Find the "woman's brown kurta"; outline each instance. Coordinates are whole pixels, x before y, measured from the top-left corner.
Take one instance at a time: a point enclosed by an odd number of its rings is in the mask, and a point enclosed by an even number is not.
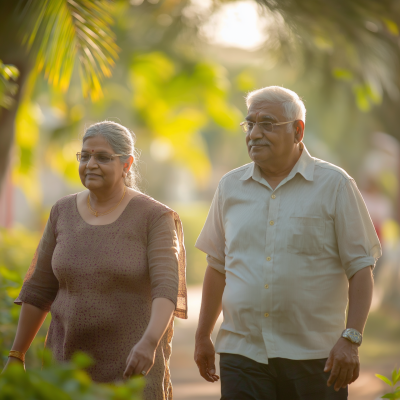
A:
[[[126,366],[126,360],[131,349],[142,337],[150,319],[152,299],[160,297],[170,299],[176,306],[175,316],[186,318],[187,302],[185,276],[185,253],[182,227],[178,215],[166,206],[143,194],[139,194],[130,201],[116,222],[105,225],[91,225],[85,222],[77,211],[75,194],[61,199],[53,207],[42,238],[16,303],[29,303],[43,310],[51,311],[52,319],[48,332],[46,346],[52,349],[55,358],[60,361],[68,360],[76,350],[87,352],[96,363],[88,370],[94,380],[100,382],[110,382],[121,380]],[[169,371],[173,326],[172,322],[156,351],[155,363],[147,376],[144,398],[150,400],[172,399],[172,388]]]

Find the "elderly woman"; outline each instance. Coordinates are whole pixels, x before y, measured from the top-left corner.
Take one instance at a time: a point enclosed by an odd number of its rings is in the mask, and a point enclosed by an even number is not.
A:
[[[186,319],[185,253],[182,226],[178,216],[173,210],[136,190],[131,168],[134,161],[134,137],[128,129],[114,122],[105,121],[90,126],[84,134],[81,152],[77,153],[80,179],[87,190],[60,199],[52,208],[48,222],[16,303],[22,305],[16,336],[8,362],[23,362],[25,354],[49,311],[53,314],[45,345],[51,349],[56,360],[67,361],[78,350],[88,353],[96,363],[88,371],[96,382],[112,382],[138,374],[146,375],[145,400],[172,399],[172,387],[168,368],[173,330],[173,315]]]

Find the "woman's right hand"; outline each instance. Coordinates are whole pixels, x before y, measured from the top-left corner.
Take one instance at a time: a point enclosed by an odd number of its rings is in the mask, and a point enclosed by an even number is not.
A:
[[[13,357],[8,357],[7,363],[3,369],[2,373],[4,373],[7,369],[10,364],[19,364],[23,366],[23,367],[25,371],[25,365],[20,359]]]

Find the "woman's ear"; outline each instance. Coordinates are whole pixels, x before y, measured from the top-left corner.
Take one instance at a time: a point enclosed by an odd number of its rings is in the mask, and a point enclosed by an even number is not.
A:
[[[131,155],[125,163],[124,161],[123,169],[126,174],[128,173],[134,161],[133,155],[132,157]]]

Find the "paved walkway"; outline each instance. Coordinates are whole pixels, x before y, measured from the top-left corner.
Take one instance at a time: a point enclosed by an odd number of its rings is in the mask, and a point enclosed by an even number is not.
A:
[[[188,289],[189,303],[189,319],[185,321],[176,319],[175,334],[173,342],[173,351],[171,359],[171,367],[172,379],[174,390],[174,400],[218,400],[220,397],[220,387],[219,383],[211,383],[207,382],[199,375],[197,367],[193,361],[194,337],[200,308],[201,298],[201,286],[193,286]],[[355,383],[350,386],[350,391],[349,400],[378,400],[386,387],[374,375],[376,371],[390,371],[394,364],[385,366],[374,366],[374,370],[363,368],[359,378]],[[219,319],[213,336],[215,342],[215,335],[221,323],[221,319]],[[217,357],[217,373],[218,371],[218,355]]]

